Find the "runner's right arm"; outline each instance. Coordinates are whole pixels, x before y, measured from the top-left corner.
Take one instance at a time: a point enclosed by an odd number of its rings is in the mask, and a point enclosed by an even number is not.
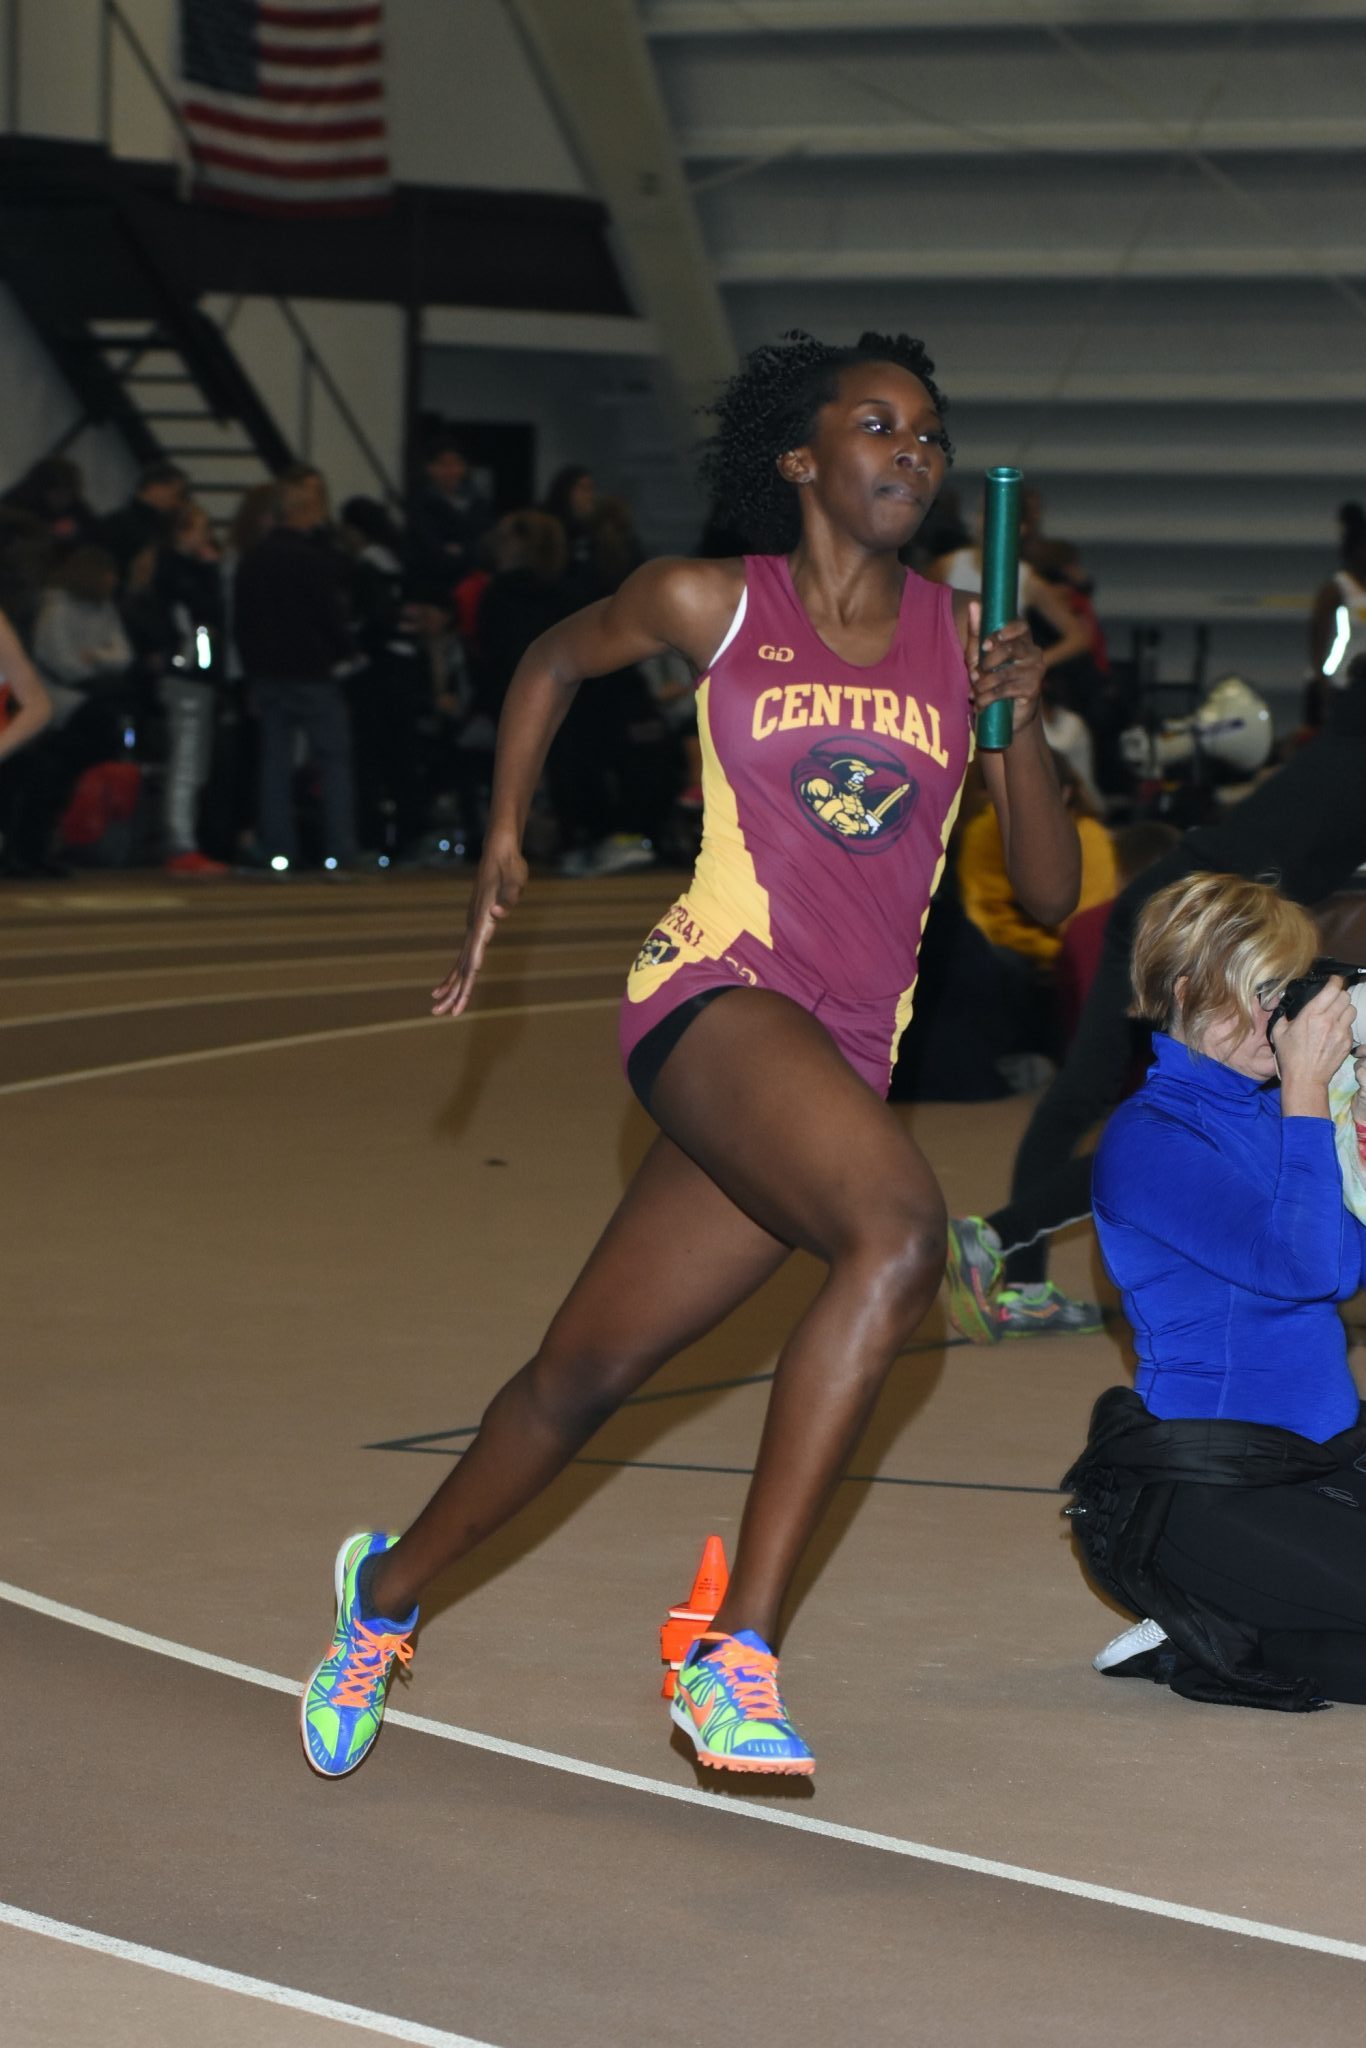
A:
[[[515,906],[526,884],[527,868],[521,849],[528,812],[550,747],[582,683],[674,648],[701,671],[723,639],[744,585],[740,562],[665,558],[636,570],[615,594],[572,615],[536,640],[518,665],[507,694],[499,726],[490,813],[484,851],[470,900],[464,944],[450,973],[433,992],[433,1015],[457,1016],[464,1010],[496,926]]]

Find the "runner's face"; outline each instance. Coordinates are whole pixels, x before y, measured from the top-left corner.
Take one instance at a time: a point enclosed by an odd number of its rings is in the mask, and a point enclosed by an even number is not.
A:
[[[832,523],[876,552],[895,551],[905,546],[920,526],[942,484],[948,464],[943,422],[922,381],[895,364],[870,363],[849,365],[840,374],[837,396],[822,408],[809,447],[796,452],[811,480],[802,486]]]

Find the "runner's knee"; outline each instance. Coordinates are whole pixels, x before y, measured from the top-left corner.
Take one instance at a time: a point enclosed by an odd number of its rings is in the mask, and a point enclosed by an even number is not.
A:
[[[888,1202],[861,1227],[841,1262],[856,1269],[861,1293],[870,1306],[879,1309],[897,1330],[915,1326],[943,1278],[946,1252],[946,1214],[937,1190],[932,1201]]]
[[[575,1441],[587,1441],[638,1387],[651,1366],[630,1345],[606,1343],[563,1345],[548,1341],[524,1370],[526,1393],[540,1421],[555,1434]]]

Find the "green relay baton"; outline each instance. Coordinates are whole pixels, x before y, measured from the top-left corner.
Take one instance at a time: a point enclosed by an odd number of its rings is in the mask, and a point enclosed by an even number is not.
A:
[[[1023,476],[1017,467],[995,467],[986,472],[982,554],[982,601],[980,633],[982,641],[1018,615],[1019,531]],[[994,700],[978,716],[976,732],[978,749],[997,752],[1009,747],[1013,734],[1013,704],[1009,698]]]

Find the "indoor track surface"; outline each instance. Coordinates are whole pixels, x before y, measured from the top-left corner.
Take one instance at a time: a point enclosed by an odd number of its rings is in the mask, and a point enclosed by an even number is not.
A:
[[[784,1647],[784,1694],[820,1761],[814,1786],[705,1783],[659,1701],[658,1623],[687,1590],[706,1534],[733,1539],[777,1345],[819,1275],[802,1259],[614,1420],[538,1507],[441,1586],[375,1752],[352,1779],[323,1783],[302,1761],[296,1694],[331,1633],[333,1552],[352,1528],[404,1524],[469,1437],[490,1394],[530,1353],[650,1136],[619,1074],[614,1015],[626,966],[677,878],[536,883],[493,949],[470,1015],[452,1024],[426,1015],[461,929],[468,876],[173,887],[147,876],[8,890],[0,900],[0,1117],[6,1166],[0,1629],[9,1712],[0,1777],[0,2040],[6,2048],[331,2048],[378,2039],[493,2048],[1036,2044],[1353,2038],[1366,2002],[1366,1716],[1351,1707],[1306,1717],[1213,1710],[1091,1671],[1091,1654],[1123,1624],[1082,1581],[1055,1492],[1098,1392],[1126,1372],[1122,1333],[979,1350],[954,1339],[938,1309],[901,1360],[805,1567]],[[999,1200],[1028,1102],[904,1110],[958,1212]],[[1097,1286],[1089,1231],[1063,1243],[1056,1271],[1080,1291]]]

